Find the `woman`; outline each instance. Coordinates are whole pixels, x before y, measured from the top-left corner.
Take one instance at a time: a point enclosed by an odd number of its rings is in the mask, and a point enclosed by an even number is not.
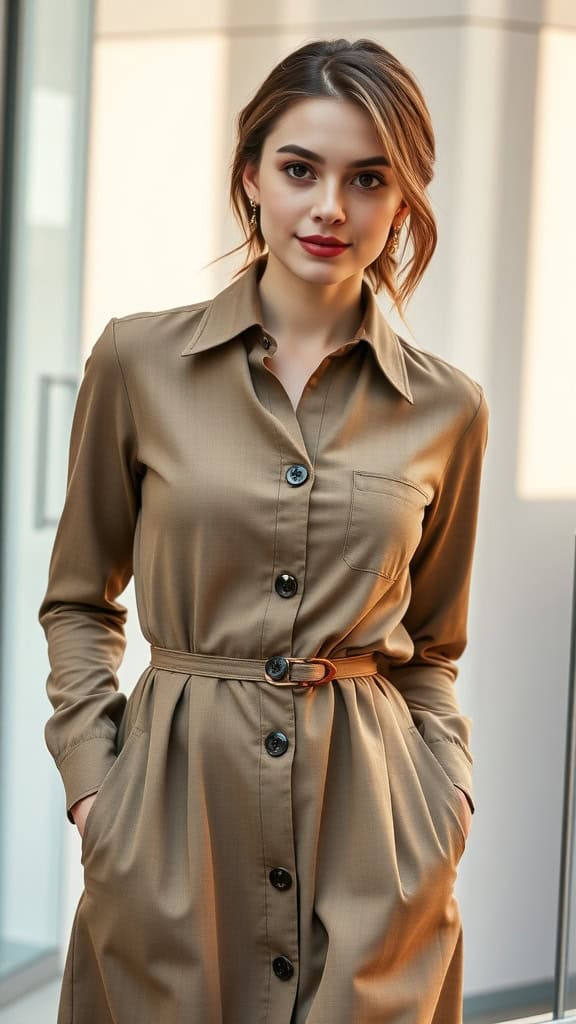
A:
[[[380,312],[375,293],[384,286],[400,312],[433,255],[437,233],[426,190],[432,176],[434,139],[426,104],[411,73],[376,41],[313,41],[282,60],[240,114],[230,193],[254,259],[215,298],[183,307],[110,319],[86,361],[72,426],[67,492],[39,617],[46,634],[51,667],[46,689],[55,711],[46,725],[46,741],[64,781],[67,817],[81,832],[85,884],[74,919],[61,993],[58,1024],[184,1024],[457,1024],[462,1018],[463,936],[454,884],[473,812],[469,719],[460,710],[453,686],[464,647],[488,410],[483,388],[460,369],[397,336]],[[127,699],[115,675],[124,653],[126,608],[117,600],[133,574],[142,631],[151,645],[151,658]],[[414,253],[399,282],[398,243],[404,232]]]

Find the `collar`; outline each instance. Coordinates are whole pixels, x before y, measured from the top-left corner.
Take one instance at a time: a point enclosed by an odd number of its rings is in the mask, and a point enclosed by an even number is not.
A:
[[[208,350],[235,337],[257,323],[264,331],[261,306],[258,289],[258,282],[266,266],[269,253],[263,253],[256,257],[242,274],[210,300],[186,345],[180,354],[185,356]],[[364,339],[370,344],[380,368],[392,385],[413,405],[414,400],[409,384],[404,354],[398,338],[384,317],[377,302],[376,296],[368,280],[364,278],[362,282],[362,298],[365,310],[364,321],[354,338]]]

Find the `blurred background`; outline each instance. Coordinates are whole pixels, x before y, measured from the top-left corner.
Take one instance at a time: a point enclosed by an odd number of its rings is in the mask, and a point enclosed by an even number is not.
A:
[[[49,557],[64,496],[71,416],[85,358],[109,318],[201,301],[224,287],[243,260],[242,252],[206,269],[204,264],[243,241],[227,200],[235,116],[282,54],[318,37],[374,38],[413,70],[429,103],[437,140],[436,176],[429,189],[439,228],[439,245],[407,313],[412,335],[381,299],[384,313],[402,336],[458,365],[483,385],[491,412],[469,622],[469,647],[461,661],[458,685],[462,710],[472,717],[476,810],[456,886],[465,932],[465,1018],[467,1024],[555,1018],[555,965],[569,678],[571,596],[576,504],[576,336],[573,304],[576,287],[576,119],[576,2],[567,0],[214,0],[0,0],[0,1023],[43,1024],[55,1021],[63,959],[82,885],[79,832],[66,820],[63,784],[44,743],[43,727],[52,710],[44,689],[49,666],[37,613],[46,583]],[[129,607],[128,647],[119,678],[128,693],[148,659],[130,584],[122,598]],[[561,1018],[576,1020],[576,889],[573,870],[570,894],[569,952]]]

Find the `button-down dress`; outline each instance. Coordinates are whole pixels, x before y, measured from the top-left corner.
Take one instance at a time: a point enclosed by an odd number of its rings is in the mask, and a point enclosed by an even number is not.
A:
[[[71,430],[67,488],[39,617],[47,639],[50,671],[45,688],[53,708],[44,736],[64,784],[67,819],[74,802],[97,791],[82,839],[83,890],[76,909],[62,983],[58,1024],[456,1024],[462,1014],[463,932],[454,884],[467,838],[459,786],[474,809],[470,728],[455,695],[456,663],[467,645],[467,613],[489,413],[480,383],[437,355],[409,344],[388,326],[367,279],[362,283],[363,321],[354,338],[324,357],[310,377],[296,408],[269,363],[279,344],[263,323],[257,283],[269,257],[264,253],[214,298],[188,306],[111,318],[85,362]],[[128,695],[118,687],[127,609],[118,600],[133,575],[141,631],[152,646],[236,658],[337,657],[376,652],[378,674],[333,680],[315,688],[276,687],[264,679],[217,678],[144,665]]]

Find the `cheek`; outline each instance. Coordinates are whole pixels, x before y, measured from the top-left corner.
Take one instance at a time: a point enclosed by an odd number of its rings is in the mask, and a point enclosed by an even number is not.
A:
[[[383,199],[381,202],[365,203],[359,205],[355,211],[355,223],[359,225],[366,239],[371,239],[373,244],[383,246],[395,216],[398,207],[390,200]]]
[[[289,224],[296,218],[301,215],[304,204],[303,195],[299,195],[297,190],[291,189],[280,180],[267,190],[263,202],[267,212],[270,223]]]
[[[369,201],[357,205],[354,211],[354,222],[362,228],[363,232],[373,238],[380,237],[388,231],[394,213],[393,205],[383,201],[379,202],[378,201],[368,202]]]
[[[376,211],[368,212],[364,209],[354,220],[353,234],[356,240],[357,251],[362,261],[368,263],[377,258],[385,245],[390,227],[391,217],[379,207]]]

